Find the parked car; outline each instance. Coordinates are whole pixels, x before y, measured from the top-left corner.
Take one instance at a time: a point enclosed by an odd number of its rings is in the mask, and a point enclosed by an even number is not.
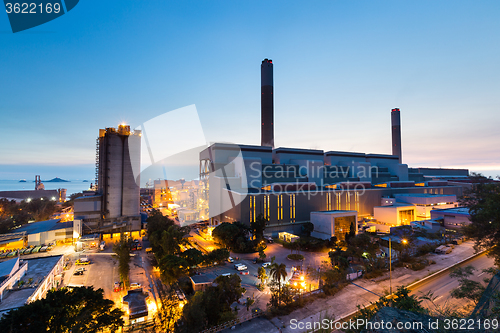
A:
[[[123,290],[123,283],[121,282],[116,282],[114,284],[114,288],[113,290],[114,292],[118,292],[122,290]]]
[[[246,265],[240,265],[236,267],[236,270],[241,271],[246,270],[248,269]]]
[[[231,257],[228,257],[227,261],[230,263],[233,263],[234,261],[235,260]]]
[[[271,262],[266,262],[262,264],[262,267],[265,268],[269,266],[271,266]]]
[[[75,263],[77,265],[87,265],[91,264],[91,261],[87,258],[82,258],[78,259]]]
[[[231,273],[224,273],[222,274],[221,275],[221,276],[225,276],[228,277],[232,275]]]
[[[240,274],[243,275],[249,275],[249,271],[247,270],[243,271],[240,271]]]
[[[141,284],[137,283],[131,283],[130,286],[131,289],[136,289],[141,288]]]

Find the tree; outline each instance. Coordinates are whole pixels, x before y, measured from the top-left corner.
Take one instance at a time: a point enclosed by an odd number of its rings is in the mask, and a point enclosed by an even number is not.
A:
[[[174,289],[170,288],[167,292],[159,292],[160,300],[160,305],[158,310],[156,314],[155,327],[155,331],[167,332],[167,333],[175,331],[175,326],[177,322],[181,317],[182,313],[182,308],[181,303]]]
[[[459,267],[455,268],[450,274],[450,277],[458,279],[459,283],[459,287],[456,288],[451,291],[451,296],[458,299],[467,299],[471,301],[475,304],[477,304],[485,290],[485,287],[480,283],[476,281],[470,280],[469,277],[473,275],[476,269],[470,265],[463,268]]]
[[[494,182],[490,179],[486,178],[479,174],[472,174],[472,179],[474,183],[471,190],[465,192],[464,196],[461,200],[461,204],[469,209],[470,219],[471,223],[463,228],[464,234],[474,240],[476,250],[483,248],[491,249],[491,251],[487,254],[495,258],[495,263],[498,267],[500,264],[500,232],[500,184]]]
[[[261,241],[264,237],[264,232],[266,225],[268,222],[268,220],[264,218],[262,214],[259,214],[257,217],[255,222],[251,222],[250,225],[250,230],[253,236],[254,240]]]
[[[384,296],[380,297],[378,301],[369,306],[362,308],[358,304],[358,314],[351,320],[355,322],[360,319],[365,321],[369,321],[381,308],[386,307],[391,307],[403,310],[419,313],[428,313],[428,310],[421,305],[423,299],[419,299],[416,295],[410,295],[410,290],[403,286],[400,286],[391,298]],[[362,330],[355,329],[354,332],[358,332]]]
[[[263,286],[265,282],[268,278],[265,268],[261,267],[259,267],[258,272],[258,278],[261,282],[261,283]]]
[[[259,245],[257,249],[258,251],[260,260],[264,261],[267,255],[265,254],[264,249],[265,251],[265,246],[261,244],[262,245]]]
[[[182,315],[181,319],[182,325],[179,326],[179,331],[188,333],[193,332],[199,332],[203,330],[206,326],[208,321],[206,311],[205,313],[204,292],[199,291],[195,293],[183,308]]]
[[[175,225],[170,225],[167,229],[162,231],[160,240],[156,236],[152,238],[154,242],[161,247],[160,255],[170,255],[174,254],[181,253],[181,245],[184,245],[188,243],[188,241],[186,237],[189,233],[189,227],[179,227]]]
[[[160,260],[159,265],[161,276],[166,283],[171,284],[175,282],[181,277],[187,274],[187,271],[189,267],[189,263],[184,259],[172,254],[167,254]]]
[[[302,225],[302,232],[308,236],[309,237],[314,229],[314,224],[310,222],[307,222]]]
[[[247,311],[248,313],[250,306],[254,304],[255,300],[249,297],[247,297],[245,304]]]
[[[281,280],[285,280],[287,276],[286,265],[282,263],[278,265],[277,263],[276,263],[271,266],[270,272],[271,278],[272,278],[274,282],[278,283],[278,306],[281,302]]]
[[[198,332],[206,328],[229,321],[235,318],[236,314],[231,309],[231,304],[238,300],[245,290],[241,285],[241,279],[234,274],[228,277],[224,276],[220,276],[214,281],[214,285],[209,287],[203,292],[197,292],[184,307],[182,318],[182,325],[179,326],[179,330],[183,332]]]
[[[209,258],[209,262],[211,263],[216,262],[220,263],[223,262],[229,258],[230,254],[230,252],[226,249],[216,249],[212,251],[206,256]]]
[[[329,252],[329,256],[333,267],[334,267],[340,270],[344,270],[348,268],[349,266],[348,252],[342,250],[339,246],[333,251]]]
[[[130,255],[131,247],[132,240],[126,237],[122,234],[119,241],[113,245],[113,251],[118,259],[118,269],[121,281],[122,281],[127,288],[129,284],[129,275],[130,269],[129,264],[131,259]]]
[[[202,263],[205,259],[203,253],[199,250],[194,248],[190,248],[179,255],[186,260],[190,267],[196,266]]]
[[[114,302],[104,298],[102,289],[94,290],[93,287],[79,287],[71,290],[66,288],[58,290],[51,290],[47,293],[46,298],[30,303],[7,313],[0,321],[0,326],[6,332],[53,332],[57,333],[70,331],[75,333],[100,332],[104,330],[117,331],[124,323],[121,317],[125,314],[118,308],[113,309]]]

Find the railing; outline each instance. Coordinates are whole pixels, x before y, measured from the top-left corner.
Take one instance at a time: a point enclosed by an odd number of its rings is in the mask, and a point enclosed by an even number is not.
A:
[[[263,315],[263,312],[259,310],[260,311],[252,311],[251,315],[240,317],[242,318],[237,318],[233,320],[204,330],[199,333],[215,333],[234,326],[261,316]]]

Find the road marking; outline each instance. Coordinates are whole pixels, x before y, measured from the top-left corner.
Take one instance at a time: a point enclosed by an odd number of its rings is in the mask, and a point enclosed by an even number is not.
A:
[[[485,273],[483,271],[482,273],[477,276],[479,277]]]

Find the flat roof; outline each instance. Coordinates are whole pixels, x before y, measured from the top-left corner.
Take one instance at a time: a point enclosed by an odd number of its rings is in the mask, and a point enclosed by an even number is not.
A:
[[[54,230],[62,229],[72,227],[73,223],[72,221],[59,223],[60,219],[51,220],[29,223],[24,225],[19,228],[12,230],[10,233],[26,232],[28,234],[34,234]]]
[[[439,194],[421,193],[417,193],[413,194],[409,193],[405,193],[403,194],[394,194],[395,197],[401,196],[412,197],[452,197],[452,196],[456,197],[456,195],[452,194]]]
[[[191,280],[196,284],[211,283],[215,280],[215,276],[212,274],[202,274],[198,275],[190,276]]]
[[[52,256],[42,257],[30,259],[25,259],[28,263],[28,269],[23,279],[27,281],[31,277],[35,283],[37,281],[41,282],[50,272],[63,255]]]
[[[0,263],[0,278],[11,274],[14,267],[16,263],[18,258],[16,257],[11,259]]]
[[[9,290],[8,292],[4,293],[2,301],[0,304],[0,312],[1,312],[20,307],[24,305],[29,297],[35,292],[35,288],[24,288],[26,289],[14,290]]]
[[[35,283],[41,283],[50,272],[63,255],[59,255],[57,256],[53,256],[30,259],[23,259],[28,262],[28,270],[21,280],[26,281],[31,277]],[[0,305],[0,312],[20,307],[24,305],[29,297],[36,291],[36,288],[29,287],[31,288],[25,288],[18,290],[10,290],[3,295],[3,299]]]
[[[357,213],[357,211],[353,210],[329,210],[325,211],[314,211],[310,213],[327,213],[331,214],[340,213]]]
[[[469,208],[463,207],[453,207],[455,208],[439,209],[435,209],[431,210],[431,212],[435,212],[452,213],[464,215],[469,215]]]

